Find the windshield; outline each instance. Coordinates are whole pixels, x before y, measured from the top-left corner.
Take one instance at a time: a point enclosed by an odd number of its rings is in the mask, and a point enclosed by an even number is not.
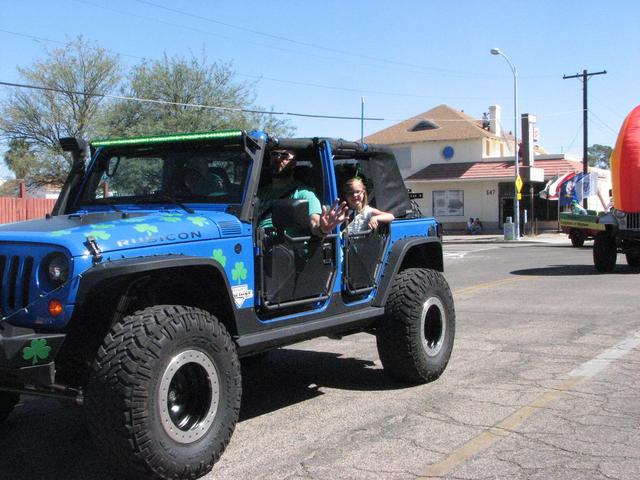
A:
[[[99,150],[85,184],[78,205],[84,207],[95,205],[108,205],[112,208],[119,209],[115,205],[136,205],[148,203],[169,203],[180,204],[193,203],[237,205],[242,203],[251,163],[251,159],[240,145],[177,143],[168,145],[107,148]]]

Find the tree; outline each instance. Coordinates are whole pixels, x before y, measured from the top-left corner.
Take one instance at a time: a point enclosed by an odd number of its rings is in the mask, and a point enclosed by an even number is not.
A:
[[[4,161],[7,166],[14,174],[16,179],[23,180],[29,177],[30,173],[37,167],[37,159],[35,154],[31,149],[29,144],[25,139],[14,138],[9,140],[8,149],[5,153],[4,157]]]
[[[121,100],[112,103],[103,116],[99,132],[103,137],[126,136],[232,129],[265,129],[277,135],[291,134],[293,129],[287,122],[267,114],[246,112],[261,109],[254,105],[255,96],[252,85],[238,81],[230,63],[209,63],[204,55],[201,59],[164,56],[161,60],[144,62],[134,67],[122,92],[122,96],[154,101],[148,102]],[[224,107],[218,109],[209,107]]]
[[[610,158],[613,150],[611,147],[598,144],[595,144],[588,148],[588,164],[592,166],[596,166],[600,168],[610,168]]]
[[[0,107],[0,135],[9,141],[21,141],[27,143],[21,147],[22,151],[30,151],[32,156],[23,157],[22,162],[29,164],[28,171],[31,182],[40,185],[62,183],[72,160],[62,155],[58,141],[61,136],[91,137],[95,134],[95,118],[104,99],[100,94],[107,94],[117,86],[120,78],[120,67],[117,58],[99,46],[85,42],[81,36],[61,48],[48,51],[45,59],[34,63],[30,68],[17,68],[23,82],[50,90],[31,90],[17,89]],[[21,162],[14,157],[8,159],[16,165]]]

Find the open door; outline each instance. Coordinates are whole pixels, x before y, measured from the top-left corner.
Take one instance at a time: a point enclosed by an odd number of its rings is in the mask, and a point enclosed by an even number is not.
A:
[[[336,269],[335,258],[337,235],[332,235],[322,238],[306,234],[308,230],[308,206],[306,200],[282,199],[273,203],[273,230],[261,232],[258,241],[260,253],[259,258],[261,304],[263,308],[269,311],[301,306],[311,308],[329,298],[331,287]]]
[[[389,238],[389,225],[382,224],[377,230],[369,230],[358,232],[344,232],[342,245],[344,262],[342,285],[343,296],[355,300],[366,296],[375,288],[378,275]]]

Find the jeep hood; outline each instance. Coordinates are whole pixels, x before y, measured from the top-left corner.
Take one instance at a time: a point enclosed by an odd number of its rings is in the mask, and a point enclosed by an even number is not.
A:
[[[64,247],[74,256],[87,254],[86,240],[92,236],[103,253],[127,249],[214,239],[224,237],[239,236],[243,230],[241,222],[234,216],[223,212],[211,211],[197,211],[193,214],[172,212],[134,213],[126,214],[111,212],[83,213],[52,217],[48,219],[29,221],[4,225],[0,226],[0,241],[26,243],[55,244]]]

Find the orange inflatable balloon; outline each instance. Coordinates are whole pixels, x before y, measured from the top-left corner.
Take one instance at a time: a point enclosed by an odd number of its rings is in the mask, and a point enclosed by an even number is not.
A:
[[[611,156],[611,167],[613,198],[614,208],[627,212],[640,212],[640,105],[631,111],[624,121],[619,133],[616,144]]]

